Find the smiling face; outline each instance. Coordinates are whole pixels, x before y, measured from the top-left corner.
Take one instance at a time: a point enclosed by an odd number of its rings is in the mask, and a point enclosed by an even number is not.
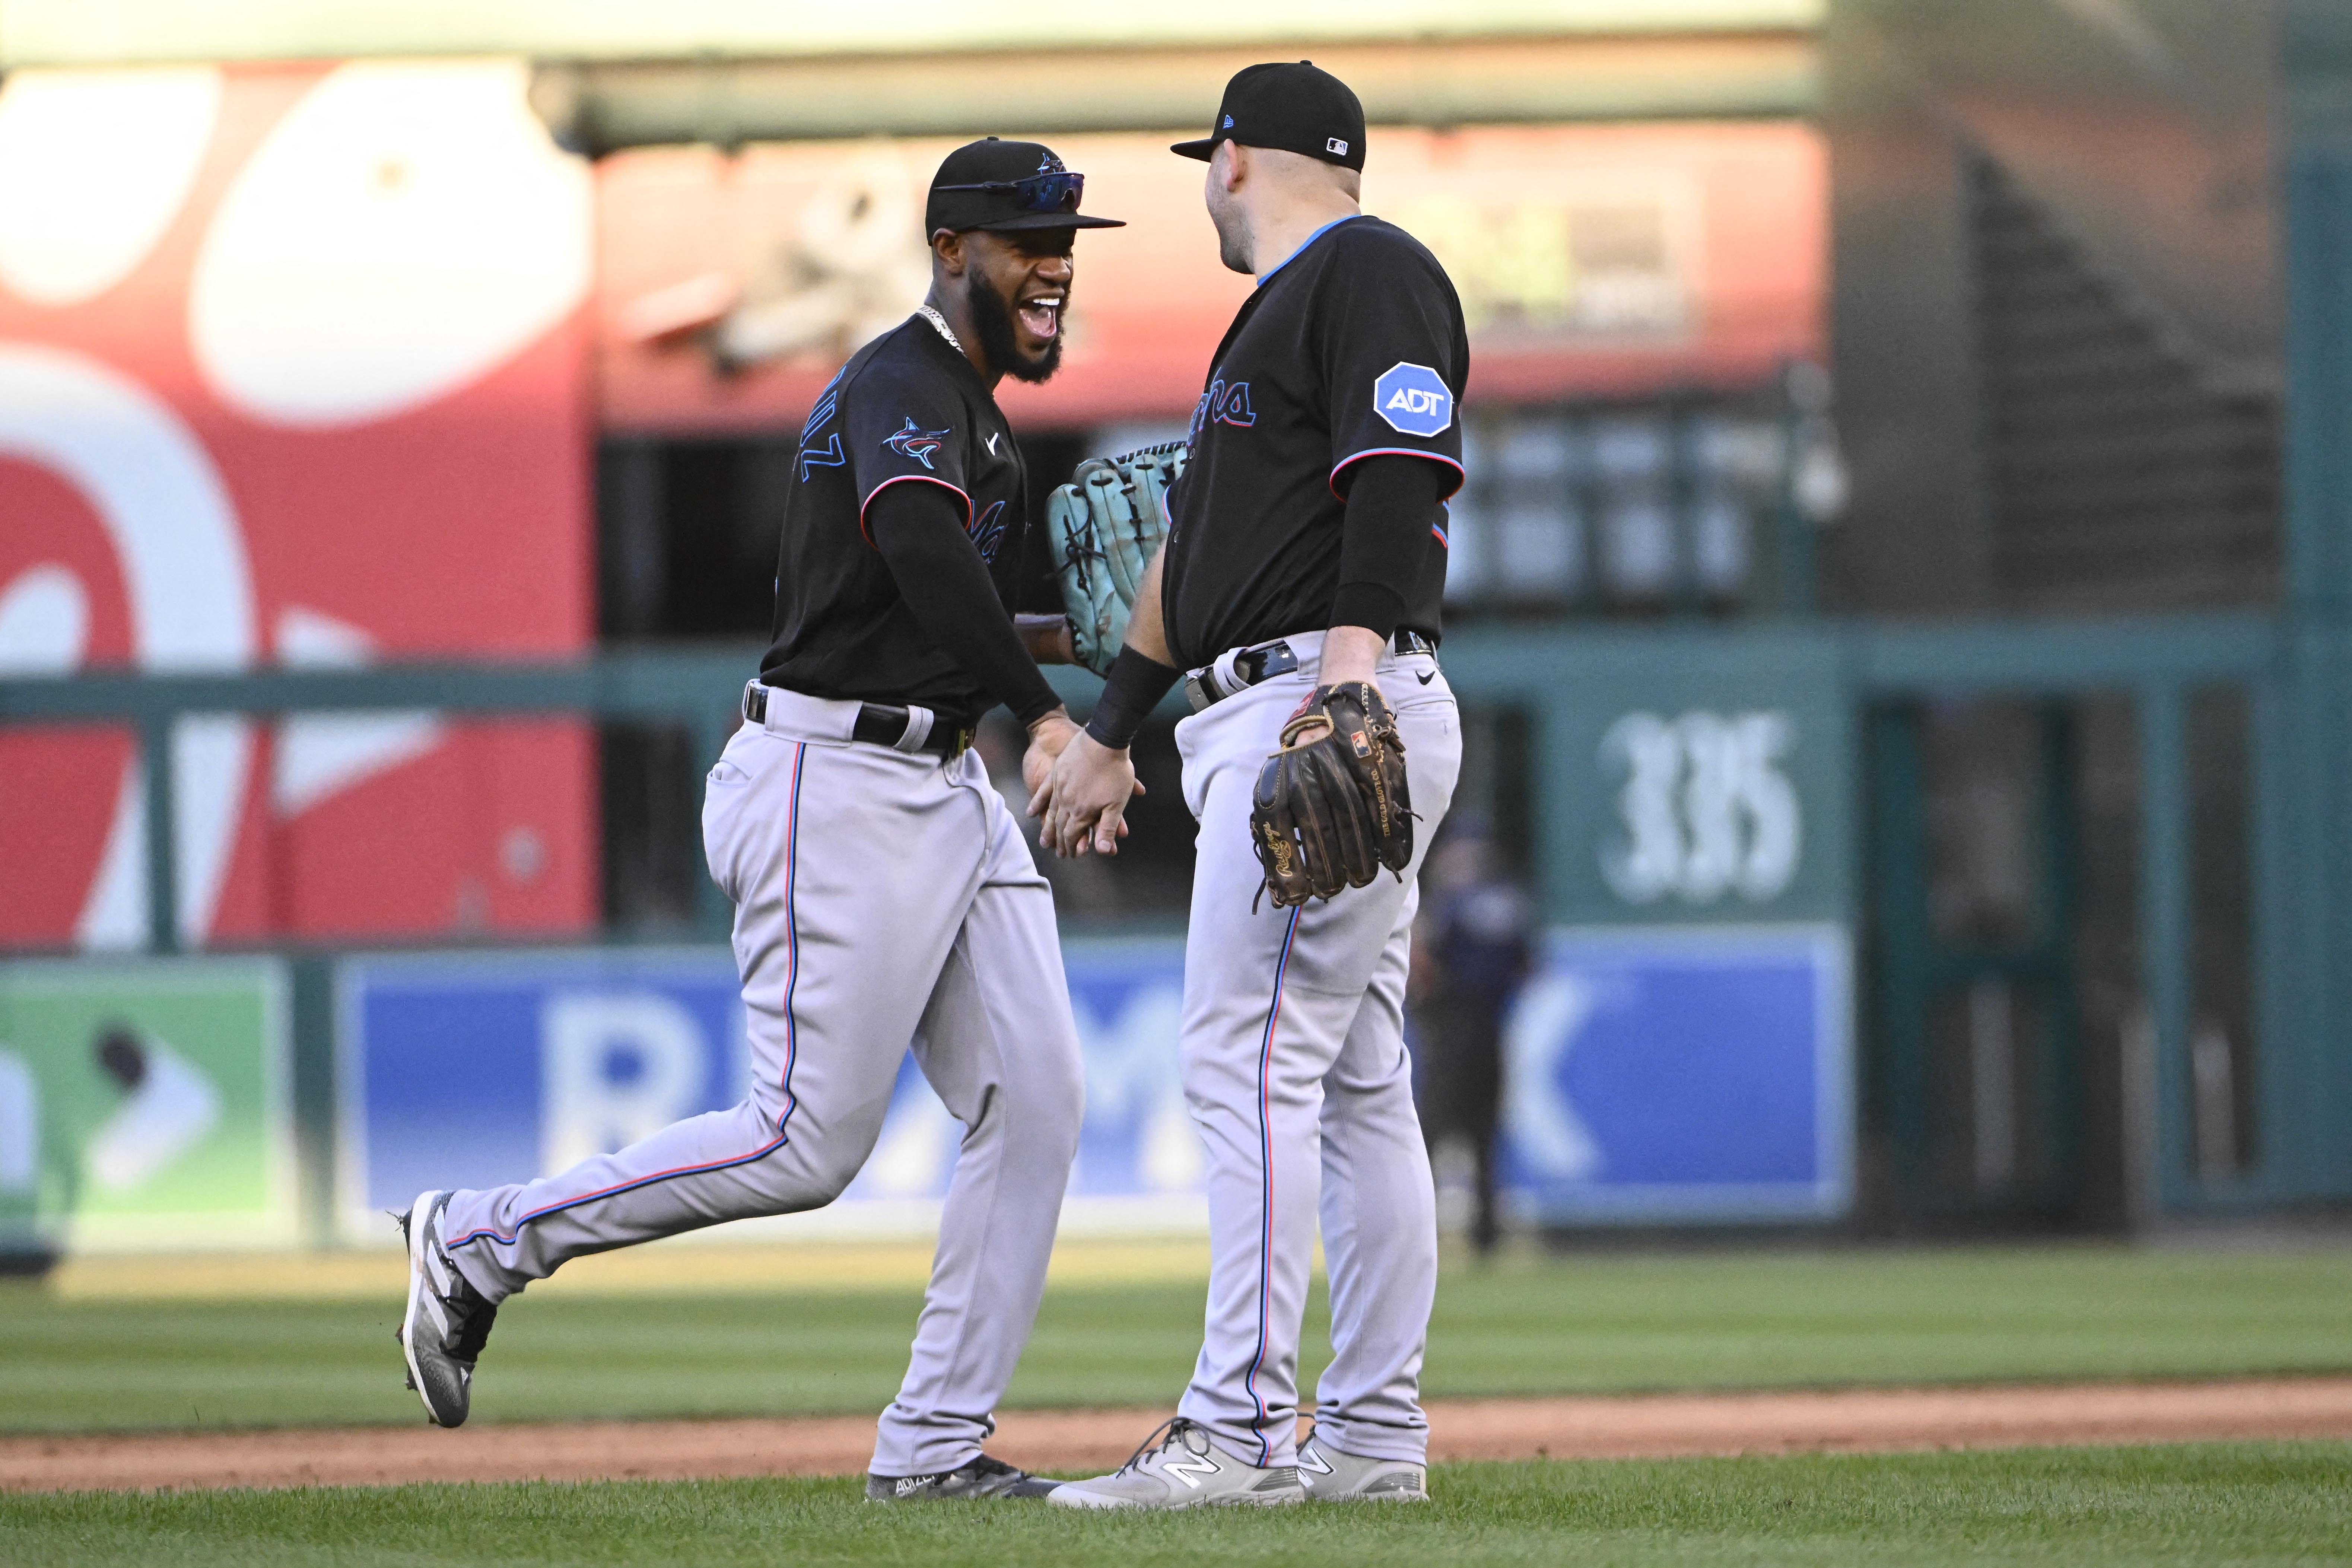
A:
[[[966,289],[982,351],[992,368],[1026,382],[1044,382],[1057,370],[1062,350],[1064,320],[1073,275],[1074,229],[1044,228],[1006,232],[973,231],[962,235]]]

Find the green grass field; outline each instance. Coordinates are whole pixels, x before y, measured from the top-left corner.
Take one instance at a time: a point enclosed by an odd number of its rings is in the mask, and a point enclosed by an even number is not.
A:
[[[2352,1247],[2260,1250],[2057,1247],[1567,1256],[1449,1272],[1440,1290],[1424,1386],[1433,1396],[1939,1382],[2179,1377],[2352,1370]],[[42,1431],[415,1422],[393,1342],[397,1299],[357,1302],[60,1300],[35,1286],[0,1288],[0,1430]],[[484,1423],[572,1417],[874,1413],[895,1391],[918,1310],[913,1290],[522,1298],[505,1310],[483,1363],[474,1408]],[[1051,1291],[1007,1406],[1172,1405],[1199,1346],[1201,1286],[1060,1286]],[[1323,1360],[1320,1299],[1309,1310],[1308,1373]]]
[[[1431,1507],[1321,1505],[1270,1512],[1080,1517],[1034,1502],[885,1508],[863,1504],[848,1481],[753,1481],[0,1498],[0,1559],[15,1568],[132,1561],[179,1568],[207,1564],[517,1563],[866,1564],[1078,1565],[1379,1565],[1745,1563],[2275,1564],[2352,1562],[2352,1446],[2307,1444],[1633,1463],[1459,1465],[1436,1471]]]

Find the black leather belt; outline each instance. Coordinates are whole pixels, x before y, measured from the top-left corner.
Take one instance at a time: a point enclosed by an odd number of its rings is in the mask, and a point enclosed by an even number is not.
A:
[[[1278,641],[1238,654],[1233,661],[1233,675],[1237,684],[1227,689],[1221,685],[1213,665],[1186,677],[1186,694],[1195,712],[1270,678],[1296,671],[1301,661],[1286,641]],[[1400,628],[1390,641],[1396,655],[1435,654],[1438,643],[1416,630]]]
[[[918,752],[953,761],[971,746],[974,729],[970,723],[957,724],[945,715],[936,713],[929,734],[912,748],[900,746],[911,716],[907,707],[862,701],[851,731],[851,740],[897,750]],[[745,688],[743,709],[745,718],[750,723],[764,725],[767,712],[767,689],[755,683]]]

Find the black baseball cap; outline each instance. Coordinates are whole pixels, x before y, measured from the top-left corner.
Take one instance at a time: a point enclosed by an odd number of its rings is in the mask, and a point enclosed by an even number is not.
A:
[[[1171,151],[1197,160],[1209,161],[1219,142],[1229,139],[1244,145],[1297,153],[1360,172],[1364,164],[1365,121],[1360,99],[1343,81],[1307,61],[1252,64],[1230,79],[1209,137],[1173,144]]]
[[[1125,226],[1120,221],[1078,214],[1085,176],[1066,170],[1060,158],[1042,143],[987,138],[961,146],[944,158],[930,185],[925,214],[925,236],[945,229],[954,231]]]

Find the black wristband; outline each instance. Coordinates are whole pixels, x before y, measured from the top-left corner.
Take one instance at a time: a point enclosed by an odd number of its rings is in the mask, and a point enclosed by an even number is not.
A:
[[[1128,749],[1145,720],[1181,675],[1177,668],[1160,663],[1129,646],[1121,647],[1108,676],[1103,691],[1086,726],[1086,732],[1103,746],[1116,751]]]

